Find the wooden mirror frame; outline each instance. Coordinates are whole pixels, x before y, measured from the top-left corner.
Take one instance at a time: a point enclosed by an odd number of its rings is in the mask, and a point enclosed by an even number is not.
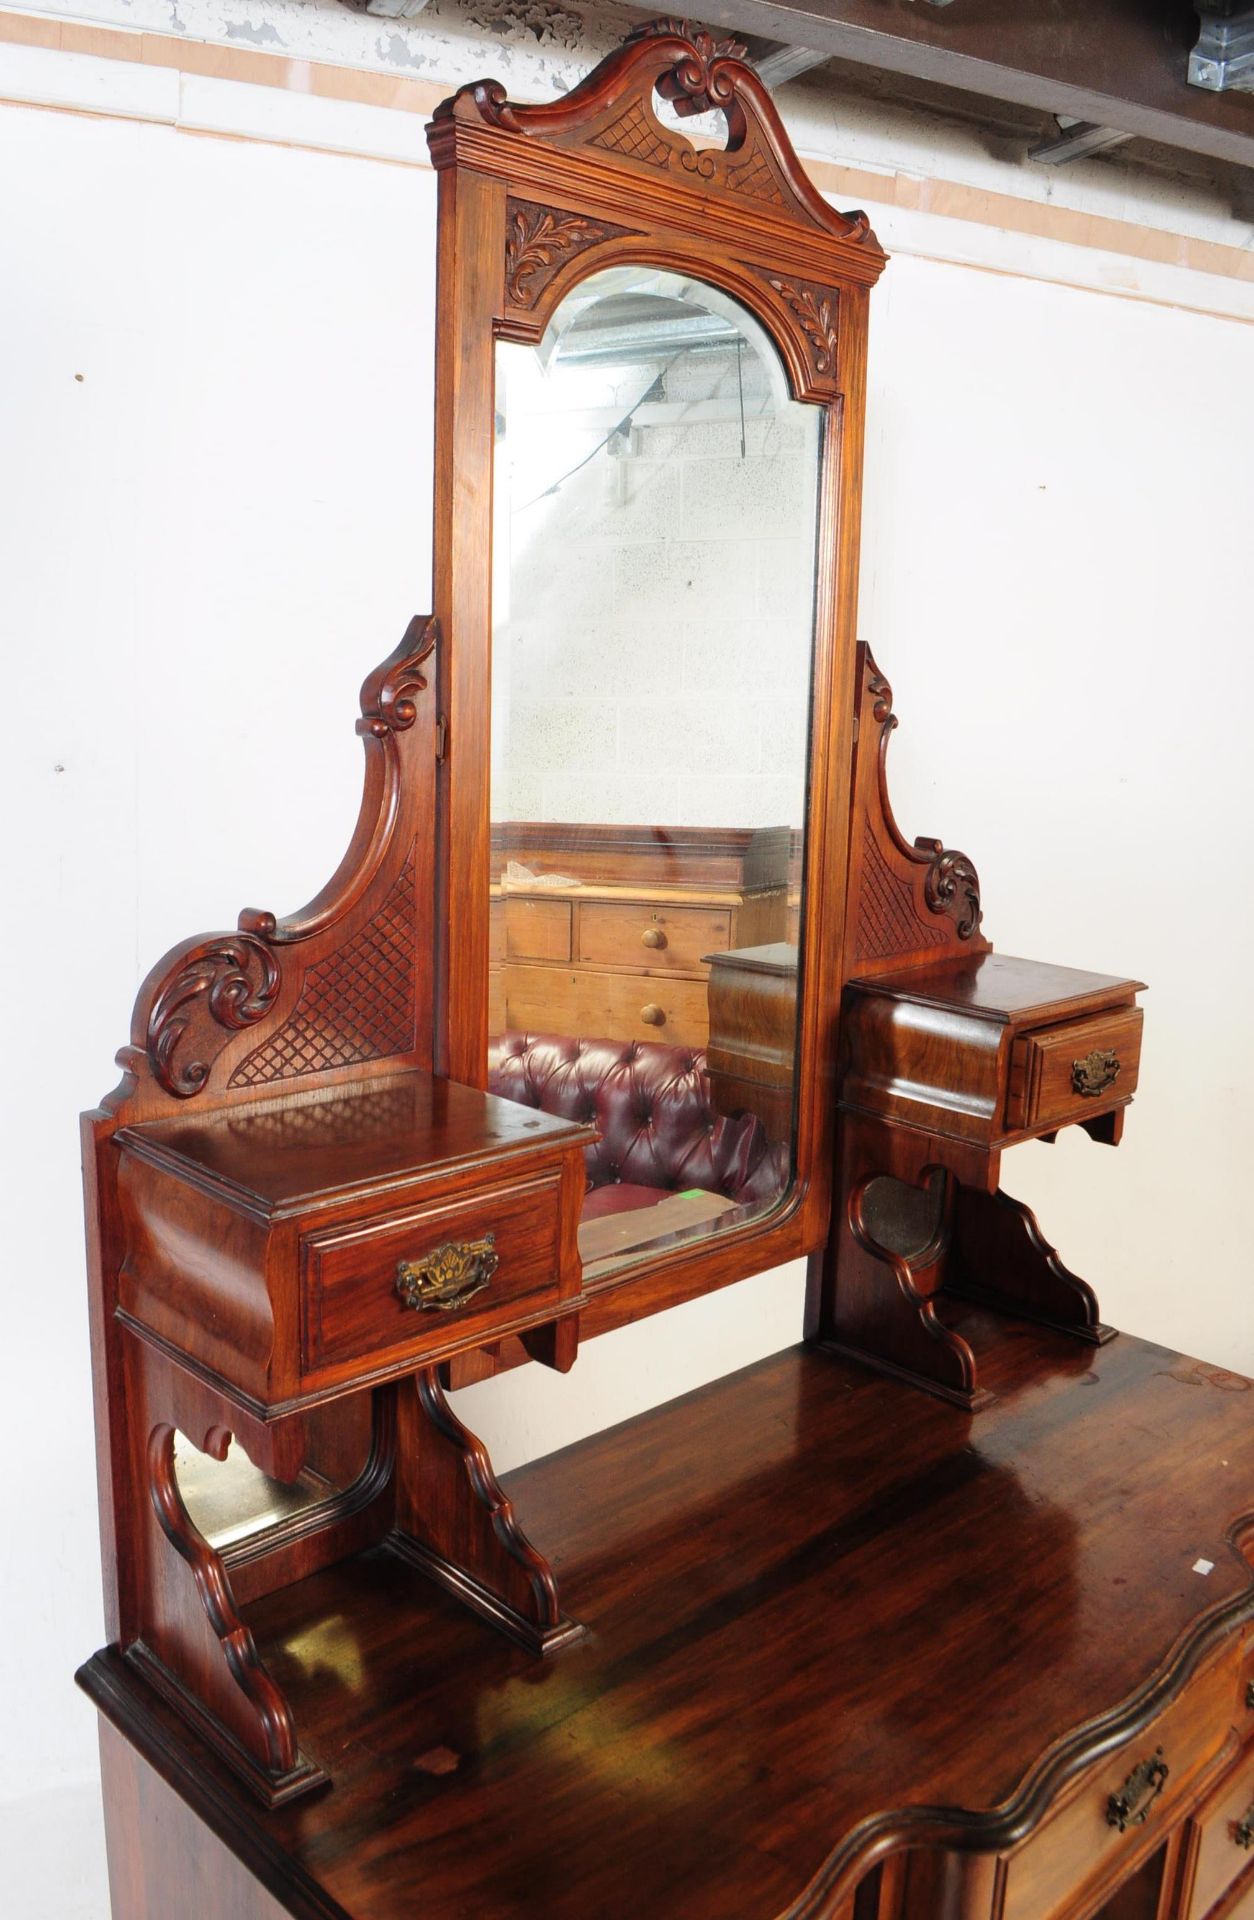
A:
[[[842,982],[854,705],[855,637],[868,296],[886,261],[863,214],[840,214],[825,203],[802,170],[766,89],[737,46],[672,19],[644,25],[568,97],[546,106],[513,106],[494,82],[465,87],[438,109],[428,134],[439,181],[434,582],[439,627],[438,696],[449,744],[438,774],[435,1069],[470,1085],[485,1085],[488,1046],[490,685],[494,366],[496,341],[537,342],[570,289],[603,268],[639,263],[693,275],[734,297],[761,321],[780,353],[794,397],[825,409],[816,563],[811,731],[800,966],[794,1183],[771,1215],[683,1249],[644,1255],[589,1287],[582,1329],[587,1336],[817,1250],[825,1241],[830,1205],[834,1118],[834,1045]],[[682,117],[722,110],[728,146],[697,146],[656,117],[654,90]]]

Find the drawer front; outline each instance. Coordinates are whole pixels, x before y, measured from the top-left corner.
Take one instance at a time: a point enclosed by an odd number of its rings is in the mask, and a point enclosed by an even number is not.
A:
[[[579,909],[579,960],[592,966],[644,968],[652,971],[700,974],[703,955],[728,949],[730,941],[730,910],[689,907],[670,907],[646,901],[637,904],[584,902]]]
[[[353,1362],[386,1364],[476,1337],[495,1337],[507,1324],[536,1314],[559,1301],[560,1231],[560,1176],[556,1171],[534,1180],[486,1190],[466,1198],[359,1225],[347,1225],[305,1235],[302,1246],[302,1356],[307,1386]],[[442,1247],[483,1247],[483,1254],[466,1256],[467,1273],[458,1275],[456,1254],[444,1262],[445,1304],[407,1304],[398,1286],[401,1263],[417,1267]],[[492,1267],[487,1283],[457,1304],[457,1294],[476,1285],[475,1264]],[[428,1277],[410,1279],[410,1297],[432,1284]]]
[[[506,1025],[514,1030],[616,1040],[655,1040],[675,1045],[704,1049],[708,1038],[708,997],[704,981],[511,965],[506,968]]]
[[[1201,1808],[1192,1823],[1197,1830],[1197,1847],[1191,1895],[1185,1911],[1185,1920],[1204,1920],[1241,1877],[1248,1876],[1254,1891],[1254,1747],[1247,1748],[1241,1760]]]
[[[1195,1676],[1182,1695],[1145,1730],[1088,1773],[1070,1799],[1008,1861],[1003,1920],[1059,1920],[1077,1905],[1080,1893],[1115,1883],[1143,1857],[1163,1842],[1176,1813],[1233,1736],[1232,1725],[1237,1696],[1235,1648]],[[1128,1796],[1132,1814],[1122,1832],[1109,1818],[1113,1797]],[[1166,1776],[1157,1792],[1154,1780],[1143,1786],[1136,1770],[1165,1764]]]
[[[1141,1046],[1142,1012],[1135,1008],[1021,1036],[1014,1044],[1011,1058],[1007,1123],[1010,1128],[1033,1127],[1084,1119],[1132,1096],[1136,1088]]]
[[[552,899],[508,898],[505,902],[505,949],[508,958],[556,961],[569,961],[571,957],[571,906],[569,901]]]

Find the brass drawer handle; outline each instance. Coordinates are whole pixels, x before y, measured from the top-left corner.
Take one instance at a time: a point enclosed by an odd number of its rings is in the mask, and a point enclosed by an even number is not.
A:
[[[640,1017],[643,1023],[650,1026],[660,1027],[666,1023],[666,1014],[664,1009],[655,1003],[649,1003],[641,1009]]]
[[[405,1306],[420,1311],[435,1308],[446,1312],[460,1308],[487,1287],[499,1264],[494,1233],[489,1232],[477,1241],[444,1243],[420,1259],[399,1262],[397,1267],[396,1290]]]
[[[1168,1777],[1169,1767],[1162,1757],[1163,1748],[1157,1747],[1153,1756],[1139,1763],[1129,1775],[1119,1793],[1109,1795],[1106,1812],[1107,1823],[1122,1833],[1128,1828],[1145,1822]]]
[[[1243,1849],[1248,1850],[1254,1845],[1254,1803],[1251,1803],[1242,1817],[1234,1826],[1232,1834],[1234,1844]]]
[[[1114,1049],[1095,1049],[1087,1055],[1073,1061],[1071,1081],[1073,1091],[1084,1097],[1096,1097],[1114,1084],[1118,1077],[1121,1064]]]
[[[665,949],[668,943],[666,933],[656,927],[649,927],[642,934],[641,939],[644,946],[651,949],[658,950]]]

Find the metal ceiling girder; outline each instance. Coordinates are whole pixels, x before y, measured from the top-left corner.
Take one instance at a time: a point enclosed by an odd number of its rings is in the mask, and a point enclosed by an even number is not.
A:
[[[1254,92],[1254,7],[1245,0],[1196,0],[1196,9],[1201,21],[1201,32],[1189,62],[1189,80],[1194,85],[1215,92],[1237,91]]]
[[[1116,129],[1100,126],[1090,122],[1076,122],[1060,127],[1055,135],[1028,150],[1028,159],[1041,164],[1058,165],[1089,156],[1127,142],[1132,136]]]
[[[1188,69],[1199,20],[1185,0],[1142,0],[1134,10],[1126,0],[956,0],[942,7],[915,0],[703,0],[702,15],[710,24],[862,64],[1113,129],[1241,165],[1254,166],[1254,112],[1247,98],[1188,85]]]
[[[748,56],[764,83],[773,91],[825,62],[829,55],[800,46],[751,37],[747,43]]]

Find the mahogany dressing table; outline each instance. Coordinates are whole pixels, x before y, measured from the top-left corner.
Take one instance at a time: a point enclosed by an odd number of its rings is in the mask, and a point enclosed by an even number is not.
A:
[[[885,259],[863,215],[835,213],[810,186],[761,82],[733,45],[669,20],[642,29],[561,102],[516,108],[494,82],[460,90],[429,128],[439,185],[435,614],[417,618],[361,693],[366,790],[350,849],[321,895],[287,920],[259,910],[164,957],[141,986],[119,1088],[83,1120],[107,1644],[78,1675],[99,1710],[114,1920],[318,1916],[320,1920],[635,1920],[1215,1920],[1254,1912],[1254,1406],[1245,1380],[1115,1333],[1000,1176],[1006,1149],[1072,1125],[1117,1146],[1140,1064],[1140,983],[995,954],[970,859],[898,830],[885,784],[893,695],[854,629],[868,304]],[[568,1371],[588,1338],[804,1255],[811,1286],[800,1346],[505,1478],[450,1405],[449,1390],[528,1363]]]

